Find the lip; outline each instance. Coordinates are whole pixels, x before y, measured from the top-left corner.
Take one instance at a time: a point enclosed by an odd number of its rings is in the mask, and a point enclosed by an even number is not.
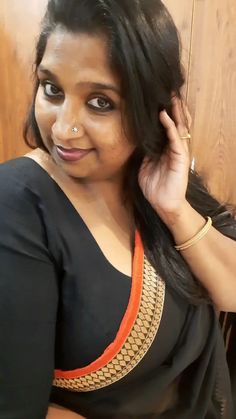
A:
[[[71,161],[71,162],[80,160],[91,152],[94,149],[78,149],[76,148],[66,149],[60,146],[55,146],[57,153],[60,158],[65,161]]]

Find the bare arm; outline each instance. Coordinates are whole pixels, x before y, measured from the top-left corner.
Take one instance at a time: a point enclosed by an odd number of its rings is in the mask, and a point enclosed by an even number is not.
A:
[[[177,244],[181,244],[195,236],[202,228],[206,222],[204,218],[190,206],[186,198],[186,194],[189,178],[190,155],[189,150],[189,137],[179,100],[175,97],[173,101],[173,119],[165,112],[160,112],[160,121],[165,128],[169,142],[161,157],[157,163],[149,158],[144,160],[139,176],[139,182],[145,196],[160,217],[170,230]],[[228,238],[212,227],[208,233],[196,244],[181,252],[191,270],[208,291],[217,307],[224,311],[236,311],[236,242]]]
[[[191,270],[208,291],[219,310],[226,311],[236,312],[236,242],[225,236],[218,231],[212,226],[210,231],[196,244],[181,252],[184,258],[190,267]],[[207,221],[189,205],[186,200],[186,202],[179,214],[174,220],[169,219],[167,223],[168,227],[171,231],[177,244],[182,244],[197,233]]]

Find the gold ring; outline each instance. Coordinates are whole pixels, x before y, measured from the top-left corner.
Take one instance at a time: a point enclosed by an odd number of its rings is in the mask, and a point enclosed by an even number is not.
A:
[[[191,134],[188,133],[186,136],[181,136],[180,139],[183,140],[191,140]]]

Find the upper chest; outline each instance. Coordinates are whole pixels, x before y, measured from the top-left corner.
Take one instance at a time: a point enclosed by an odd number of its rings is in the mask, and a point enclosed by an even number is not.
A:
[[[35,150],[27,155],[44,169],[59,188],[57,188],[57,196],[54,196],[54,205],[51,211],[55,213],[53,219],[61,225],[70,227],[76,231],[76,227],[77,223],[83,226],[87,233],[94,241],[105,258],[115,269],[128,276],[132,276],[132,265],[133,247],[132,236],[134,227],[130,216],[123,205],[105,205],[102,199],[94,199],[83,193],[83,191],[80,186],[67,179],[66,180],[43,152]],[[64,208],[64,212],[59,220],[56,216],[60,210],[62,204]]]

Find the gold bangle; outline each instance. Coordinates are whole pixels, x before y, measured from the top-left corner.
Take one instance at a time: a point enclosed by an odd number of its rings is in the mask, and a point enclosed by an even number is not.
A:
[[[204,237],[212,226],[212,221],[211,217],[207,216],[207,221],[203,228],[192,238],[184,243],[180,245],[175,246],[175,248],[177,251],[181,251],[187,249],[192,246],[194,245]]]

